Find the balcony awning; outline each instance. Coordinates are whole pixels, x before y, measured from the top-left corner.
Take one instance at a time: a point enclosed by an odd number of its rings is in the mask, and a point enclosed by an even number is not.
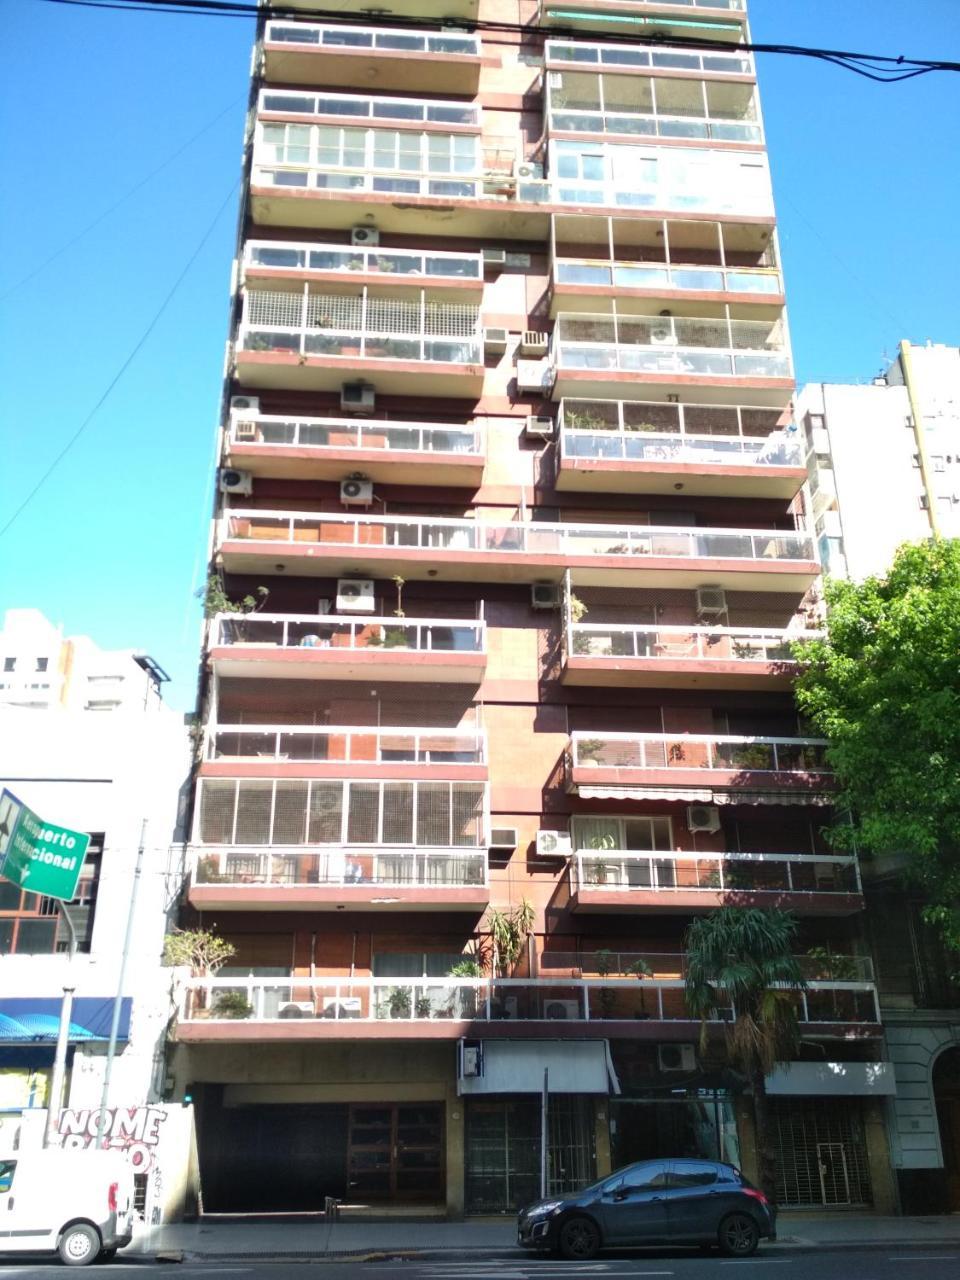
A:
[[[577,787],[580,798],[589,799],[631,801],[648,800],[717,805],[740,804],[788,806],[801,805],[828,805],[833,803],[833,797],[827,793],[789,790],[765,791],[740,789],[734,790],[715,790],[711,788],[685,787],[651,787],[581,786]]]
[[[480,1075],[466,1076],[458,1071],[458,1093],[463,1094],[542,1094],[546,1069],[549,1094],[582,1094],[617,1095],[621,1092],[607,1040],[562,1041],[480,1040],[460,1043],[480,1045]]]

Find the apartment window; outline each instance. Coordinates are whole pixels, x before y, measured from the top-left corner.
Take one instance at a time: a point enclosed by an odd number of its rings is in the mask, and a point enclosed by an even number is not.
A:
[[[372,971],[374,977],[391,977],[416,979],[445,977],[455,965],[470,957],[458,952],[412,952],[387,952],[377,953],[373,956]]]
[[[16,668],[16,657],[5,657],[3,661],[3,668],[4,672],[13,672]]]
[[[579,850],[611,849],[642,852],[673,850],[671,819],[667,817],[643,817],[631,818],[605,817],[574,818],[573,823],[574,846]]]
[[[36,660],[36,669],[37,673],[45,673],[48,669],[49,659],[46,657],[38,657]]]

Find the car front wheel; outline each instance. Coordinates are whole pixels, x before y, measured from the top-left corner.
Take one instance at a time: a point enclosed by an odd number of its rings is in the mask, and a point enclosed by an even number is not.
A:
[[[721,1223],[718,1232],[718,1243],[721,1250],[726,1256],[744,1257],[752,1255],[757,1249],[759,1241],[759,1229],[751,1216],[745,1213],[729,1214]]]
[[[66,1266],[84,1266],[93,1263],[97,1258],[101,1249],[101,1239],[96,1229],[88,1224],[78,1223],[64,1229],[58,1244],[58,1253],[61,1260]]]
[[[593,1258],[599,1250],[601,1241],[599,1229],[591,1219],[581,1216],[570,1218],[564,1222],[559,1232],[558,1245],[561,1255],[568,1260],[584,1261]]]

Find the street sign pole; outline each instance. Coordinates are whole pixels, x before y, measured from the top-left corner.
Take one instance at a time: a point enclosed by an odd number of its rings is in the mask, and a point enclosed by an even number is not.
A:
[[[75,985],[64,985],[53,1068],[51,1078],[43,1147],[53,1146],[59,1127],[59,1114],[66,1069],[66,1059]],[[73,978],[74,964],[77,947],[76,932],[65,903],[61,901],[59,905],[61,916],[67,925],[69,937],[69,977]]]

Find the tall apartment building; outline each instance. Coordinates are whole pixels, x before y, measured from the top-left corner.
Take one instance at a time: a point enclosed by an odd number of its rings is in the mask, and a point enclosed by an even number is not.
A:
[[[507,1210],[537,1195],[544,1081],[550,1191],[569,1190],[628,1160],[668,1153],[754,1162],[749,1101],[724,1059],[722,1017],[704,1055],[684,999],[683,932],[693,915],[732,903],[787,906],[799,913],[809,988],[801,999],[802,1059],[772,1078],[785,1204],[891,1204],[881,1094],[890,1088],[871,970],[859,922],[862,898],[856,859],[828,854],[820,840],[832,788],[820,742],[805,735],[792,703],[789,637],[806,626],[820,569],[804,506],[805,456],[790,413],[794,386],[763,130],[742,0],[585,0],[569,9],[549,0],[386,0],[376,13],[348,0],[337,22],[267,19],[258,33],[213,557],[230,599],[270,589],[262,611],[210,621],[187,915],[231,940],[237,953],[219,975],[184,981],[170,1067],[176,1090],[195,1099],[205,1209],[317,1209],[326,1195],[368,1205],[410,1201],[448,1213]],[[491,919],[529,905],[533,921],[512,946],[493,947]]]
[[[797,416],[805,431],[813,517],[824,571],[831,576],[849,576],[856,580],[886,572],[900,543],[921,540],[935,533],[945,537],[960,537],[960,349],[940,344],[915,345],[904,340],[886,372],[868,384],[807,384],[797,399]]]

